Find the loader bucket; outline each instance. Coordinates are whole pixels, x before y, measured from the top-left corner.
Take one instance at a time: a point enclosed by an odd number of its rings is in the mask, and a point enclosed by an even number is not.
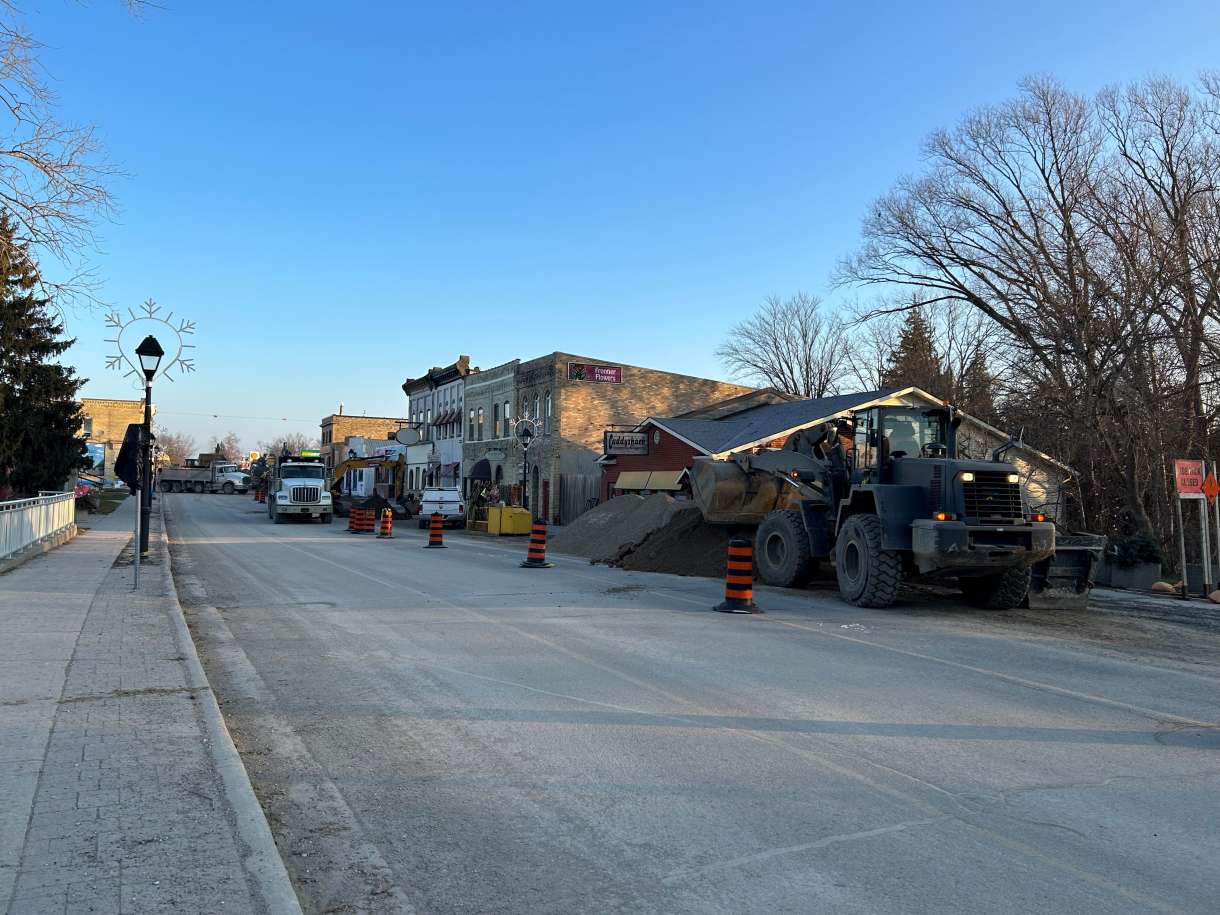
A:
[[[1031,582],[1026,605],[1031,609],[1087,609],[1094,566],[1099,562],[1106,543],[1106,536],[1086,533],[1056,533],[1056,553],[1032,566]]]
[[[785,484],[773,474],[757,472],[746,473],[735,462],[703,458],[696,458],[690,471],[692,497],[707,523],[723,525],[759,525],[768,513],[777,508],[787,495],[782,489]]]

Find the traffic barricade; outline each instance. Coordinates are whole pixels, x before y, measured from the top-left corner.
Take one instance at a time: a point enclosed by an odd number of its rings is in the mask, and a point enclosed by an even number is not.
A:
[[[733,538],[728,542],[725,583],[725,600],[712,609],[720,612],[748,614],[762,612],[753,602],[753,542],[745,538]]]

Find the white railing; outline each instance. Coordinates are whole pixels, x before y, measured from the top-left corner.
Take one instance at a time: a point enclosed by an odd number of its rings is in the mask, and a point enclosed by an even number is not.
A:
[[[32,545],[64,530],[75,522],[75,493],[70,492],[44,493],[35,498],[15,500],[0,502],[0,560],[5,559]]]

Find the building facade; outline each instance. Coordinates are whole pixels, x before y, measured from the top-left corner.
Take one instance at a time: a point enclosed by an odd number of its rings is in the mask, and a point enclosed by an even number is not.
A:
[[[469,497],[473,494],[474,474],[498,486],[505,502],[510,502],[510,487],[521,481],[522,465],[522,451],[513,433],[513,427],[517,398],[517,370],[520,360],[514,360],[468,377],[465,382],[465,408],[463,438],[464,493]]]
[[[524,475],[524,502],[535,515],[561,524],[572,520],[593,504],[599,496],[601,473],[597,462],[603,452],[603,430],[613,424],[635,424],[642,415],[672,415],[749,392],[749,388],[734,384],[558,352],[527,361],[507,363],[467,381],[465,459],[471,469],[489,453],[506,455],[499,464],[504,480],[517,485]],[[536,433],[527,454],[523,454],[513,430],[520,420],[531,420]]]
[[[320,450],[325,461],[328,472],[348,457],[349,448],[348,439],[352,437],[379,440],[391,439],[397,431],[407,424],[407,419],[399,417],[374,417],[345,415],[340,407],[340,412],[323,418],[321,422]]]
[[[143,422],[144,402],[140,399],[128,400],[120,399],[81,398],[80,409],[84,422],[82,431],[87,434],[91,452],[100,445],[100,454],[104,462],[103,474],[109,478],[115,478],[114,462],[129,424]],[[153,410],[155,418],[155,404]]]
[[[462,478],[464,426],[463,422],[465,383],[468,376],[480,370],[471,368],[469,355],[461,355],[452,365],[430,368],[423,376],[405,381],[401,386],[409,401],[408,414],[411,427],[419,431],[421,441],[410,446],[407,452],[407,491],[417,495],[427,486],[460,486]]]

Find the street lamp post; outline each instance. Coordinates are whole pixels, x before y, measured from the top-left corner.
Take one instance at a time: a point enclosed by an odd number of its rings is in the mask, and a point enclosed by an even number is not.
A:
[[[522,507],[532,511],[528,494],[528,450],[534,434],[532,424],[527,420],[521,420],[518,424],[518,438],[522,446],[523,452],[522,480],[521,489],[521,499]]]
[[[135,351],[140,360],[141,368],[145,377],[145,398],[142,434],[142,485],[141,524],[139,550],[141,554],[148,552],[152,494],[153,488],[151,419],[152,421],[151,390],[152,382],[165,352],[154,336],[148,335],[140,344]]]

